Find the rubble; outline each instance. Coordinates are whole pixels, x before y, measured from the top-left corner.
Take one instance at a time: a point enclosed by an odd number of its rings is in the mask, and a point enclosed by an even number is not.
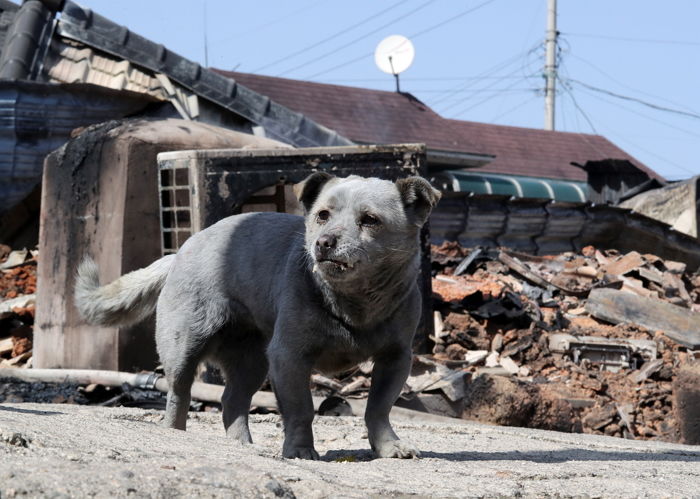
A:
[[[551,256],[531,256],[503,249],[463,248],[454,242],[432,247],[435,323],[440,324],[431,358],[466,374],[465,398],[461,401],[462,417],[491,423],[610,435],[629,438],[680,441],[678,411],[673,410],[673,384],[681,367],[695,362],[700,308],[700,278],[681,262],[665,261],[654,255],[632,252],[621,254],[614,250],[602,252],[592,247]]]
[[[0,367],[30,367],[31,363],[34,315],[35,310],[36,274],[37,252],[24,249],[13,251],[5,245],[0,245]]]
[[[471,419],[487,423],[650,440],[682,441],[692,424],[697,388],[690,382],[689,366],[699,366],[692,324],[700,310],[700,277],[680,262],[665,261],[653,255],[632,252],[624,254],[587,247],[580,252],[536,257],[501,249],[463,248],[454,242],[432,247],[434,310],[431,354],[415,355],[413,369],[397,405],[441,415]],[[0,339],[0,367],[31,367],[31,348],[37,254],[24,251],[24,260],[0,271]],[[0,386],[0,396],[16,401],[30,393],[48,393],[48,401],[113,405],[163,406],[163,396],[136,388],[72,387],[64,394],[54,394],[55,387],[26,385],[17,394],[7,384]],[[324,413],[341,414],[367,397],[371,383],[371,361],[333,378],[317,373],[310,379],[316,396],[327,397]],[[216,404],[198,404],[197,410],[217,410]],[[611,312],[600,304],[624,304]],[[0,264],[7,262],[8,247]]]

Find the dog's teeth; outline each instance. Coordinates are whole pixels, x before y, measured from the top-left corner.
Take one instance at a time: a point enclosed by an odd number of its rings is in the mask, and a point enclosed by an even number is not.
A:
[[[313,272],[317,273],[319,269],[318,268],[318,264],[316,263],[315,262],[312,269],[312,273]]]

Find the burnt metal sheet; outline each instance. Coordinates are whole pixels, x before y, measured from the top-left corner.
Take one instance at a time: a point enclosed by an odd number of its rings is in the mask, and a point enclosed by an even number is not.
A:
[[[431,242],[438,244],[446,240],[458,241],[464,246],[506,247],[533,254],[552,254],[568,251],[578,251],[585,246],[592,245],[602,249],[617,249],[624,252],[635,251],[655,254],[665,259],[685,262],[692,269],[700,268],[700,241],[676,230],[664,223],[626,209],[605,205],[596,205],[589,203],[568,203],[546,202],[537,199],[513,198],[505,196],[473,195],[466,193],[446,193],[431,215]]]
[[[591,291],[585,305],[586,309],[591,315],[614,324],[627,323],[637,324],[654,331],[659,330],[675,341],[694,350],[700,349],[700,314],[676,305],[671,304],[655,299],[643,297],[623,291],[608,289],[596,289]]]
[[[287,108],[229,78],[207,69],[121,26],[71,1],[67,1],[55,31],[60,36],[78,41],[87,45],[124,59],[155,72],[162,73],[199,96],[217,104],[261,126],[275,138],[299,147],[334,146],[350,145],[352,142],[301,114]]]
[[[651,178],[648,173],[636,166],[628,160],[622,159],[606,159],[604,160],[588,161],[583,165],[573,162],[572,165],[578,167],[587,172],[588,192],[588,200],[597,203],[607,203],[616,204],[623,199],[629,192],[642,188],[651,188],[664,184],[661,178]]]
[[[90,84],[59,85],[25,81],[0,81],[0,200],[0,211],[7,210],[26,197],[40,180],[45,156],[65,143],[74,128],[129,115],[142,109],[155,99],[146,95],[112,90]]]
[[[643,192],[620,203],[620,207],[631,209],[637,212],[671,225],[677,230],[695,237],[699,234],[698,227],[700,219],[698,215],[698,187],[699,175],[687,180],[669,184],[663,187]]]

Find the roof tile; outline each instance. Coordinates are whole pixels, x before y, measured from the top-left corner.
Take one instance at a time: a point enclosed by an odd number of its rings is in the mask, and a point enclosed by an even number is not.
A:
[[[626,159],[652,176],[662,178],[655,172],[602,136],[578,133],[551,131],[457,120],[443,118],[422,102],[409,94],[319,83],[228,71],[215,70],[221,74],[229,77],[287,107],[305,115],[355,142],[372,143],[424,143],[431,149],[461,153],[495,155],[495,160],[477,170],[487,173],[514,174],[572,180],[586,180],[586,173],[570,162],[583,164],[588,160]]]

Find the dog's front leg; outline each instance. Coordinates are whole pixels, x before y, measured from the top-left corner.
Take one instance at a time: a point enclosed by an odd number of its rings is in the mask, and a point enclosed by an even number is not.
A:
[[[365,414],[365,420],[368,430],[369,441],[372,448],[377,455],[382,458],[410,458],[419,456],[419,451],[411,444],[401,441],[392,428],[389,419],[390,410],[398,397],[410,371],[412,358],[411,348],[401,348],[375,357],[367,406]]]
[[[312,367],[311,362],[299,355],[298,349],[290,345],[280,345],[273,342],[268,348],[269,373],[281,415],[283,420],[285,437],[283,447],[283,457],[318,460],[319,456],[314,447],[312,428],[312,423],[314,416],[313,402],[309,388],[309,383]]]

